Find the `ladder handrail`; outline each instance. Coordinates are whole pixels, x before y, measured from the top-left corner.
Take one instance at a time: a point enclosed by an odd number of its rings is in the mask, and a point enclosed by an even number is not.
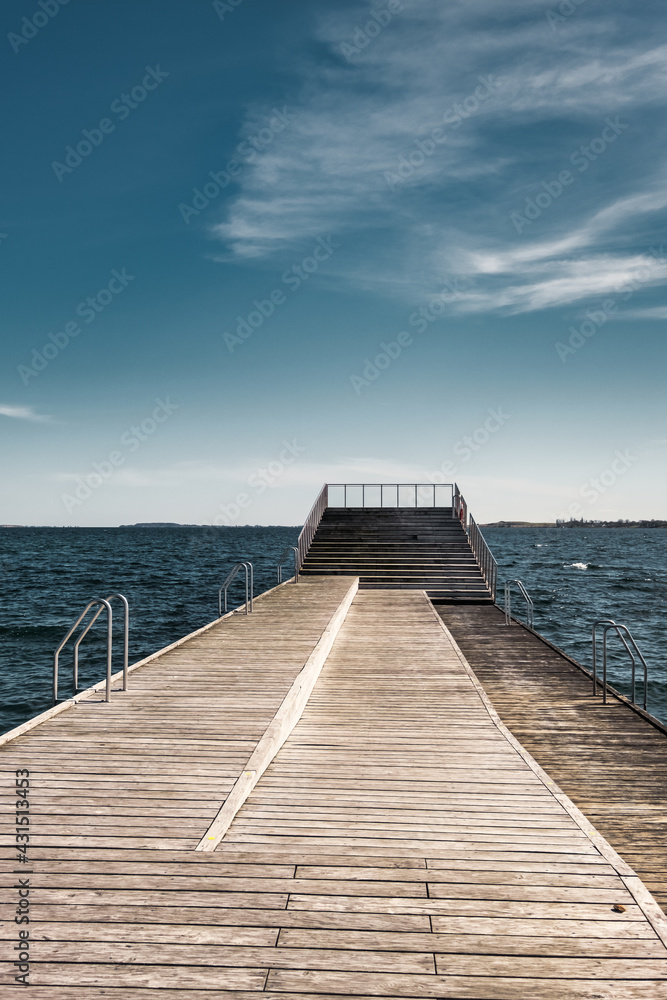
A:
[[[614,630],[622,642],[631,660],[631,685],[632,695],[631,702],[636,705],[636,661],[632,650],[636,653],[644,668],[643,689],[643,709],[647,711],[648,665],[628,627],[611,619],[600,619],[594,623],[592,629],[594,694],[597,694],[597,664],[596,633],[599,626],[603,626],[603,704],[607,704],[607,634],[610,630]]]
[[[127,690],[128,680],[129,650],[129,603],[125,596],[119,593],[115,593],[105,598],[109,603],[114,599],[118,599],[122,602],[124,609],[124,642],[123,665],[123,685],[122,690]]]
[[[227,614],[227,591],[231,583],[242,568],[245,572],[245,614],[248,615],[248,607],[252,614],[253,608],[253,600],[254,580],[252,563],[248,561],[241,561],[236,563],[219,589],[218,594],[219,617],[223,616],[222,603],[222,595],[224,591],[224,613]]]
[[[59,654],[78,626],[91,608],[99,603],[100,607],[76,644],[76,664],[78,668],[78,647],[81,641],[103,609],[106,609],[108,618],[107,623],[107,656],[106,689],[105,701],[110,702],[110,694],[112,663],[112,609],[108,599],[93,598],[88,603],[57,648],[54,654],[53,681],[53,703],[57,704],[58,694],[58,676]]]
[[[526,603],[526,625],[533,629],[534,621],[534,604],[522,581],[519,578],[505,581],[504,590],[504,599],[505,625],[511,625],[512,621],[511,616],[511,584],[516,584],[520,592]]]
[[[129,652],[129,604],[125,596],[119,593],[115,593],[107,597],[106,601],[110,603],[112,600],[117,598],[121,600],[124,606],[124,644],[123,667],[123,685],[122,690],[127,690],[128,676]],[[104,605],[100,605],[86,627],[77,640],[74,647],[74,691],[78,692],[78,673],[79,651],[80,644],[104,609]]]
[[[291,545],[292,546],[287,546],[280,557],[277,568],[277,582],[279,586],[282,582],[282,564],[289,552],[293,552],[294,558],[294,584],[298,583],[299,579],[299,558],[298,547]]]

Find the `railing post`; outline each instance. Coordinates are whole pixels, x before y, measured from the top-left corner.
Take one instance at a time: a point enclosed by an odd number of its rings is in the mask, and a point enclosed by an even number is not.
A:
[[[112,667],[112,641],[113,637],[112,632],[112,610],[109,604],[107,603],[108,614],[107,635],[107,661],[106,684],[106,702],[110,702]]]
[[[129,652],[129,604],[124,595],[117,593],[109,596],[106,600],[110,602],[116,597],[123,603],[124,609],[124,644],[123,667],[123,686],[122,690],[127,690],[128,680]]]

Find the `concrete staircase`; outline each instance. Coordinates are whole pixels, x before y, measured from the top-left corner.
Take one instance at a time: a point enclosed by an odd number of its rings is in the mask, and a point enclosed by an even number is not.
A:
[[[416,508],[356,508],[328,507],[325,511],[307,553],[301,572],[305,575],[359,575],[361,589],[386,589],[397,588],[425,590],[436,603],[492,603],[491,595],[472,552],[464,529],[452,516],[451,508],[432,507]]]

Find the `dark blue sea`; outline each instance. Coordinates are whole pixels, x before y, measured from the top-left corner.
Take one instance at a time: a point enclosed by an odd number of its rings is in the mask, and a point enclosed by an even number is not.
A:
[[[254,565],[256,594],[276,585],[276,562],[286,546],[296,543],[298,527],[131,527],[127,528],[0,528],[0,731],[6,731],[51,706],[53,651],[90,598],[120,592],[126,595],[131,606],[130,662],[135,662],[217,617],[217,590],[233,563],[248,558]],[[486,528],[484,534],[499,563],[499,580],[520,577],[535,601],[535,628],[585,665],[591,665],[590,627],[595,618],[610,617],[629,626],[649,664],[649,710],[667,722],[667,669],[664,652],[667,642],[667,529]],[[103,615],[81,647],[80,688],[103,679],[105,667]],[[610,681],[627,693],[629,673],[624,661],[615,657],[610,672]],[[71,652],[61,654],[61,696],[71,692]],[[230,608],[242,602],[243,590],[240,577],[230,593]],[[116,629],[114,670],[122,666],[121,629]],[[522,614],[521,603],[515,600],[514,610]]]

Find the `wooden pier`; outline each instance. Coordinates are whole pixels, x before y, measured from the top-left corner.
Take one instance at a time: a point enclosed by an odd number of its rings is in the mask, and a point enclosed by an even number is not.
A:
[[[667,734],[664,726],[651,724],[640,711],[632,710],[619,698],[611,697],[606,705],[592,695],[591,678],[538,635],[523,627],[506,628],[502,612],[497,607],[437,607],[440,614],[457,641],[504,723],[641,877],[663,909],[667,909]]]
[[[506,665],[517,641],[517,659],[540,661],[525,645],[526,630],[510,628],[498,639],[493,620],[473,616],[500,614],[490,603],[435,608],[422,588],[358,589],[359,577],[334,573],[285,584],[256,600],[254,614],[225,617],[131,671],[128,692],[115,691],[107,705],[96,692],[5,739],[1,747],[3,822],[0,996],[14,996],[17,879],[30,879],[30,976],[26,996],[43,1000],[207,1000],[214,997],[293,996],[314,1000],[382,997],[517,1000],[588,998],[667,1000],[667,917],[634,870],[625,851],[616,850],[587,807],[602,797],[570,787],[570,767],[548,743],[558,728],[554,714],[543,732],[523,701],[512,716],[509,672],[493,686],[494,649]],[[31,812],[29,865],[18,864],[14,841],[14,773],[29,769]],[[614,726],[633,711],[613,705]]]

